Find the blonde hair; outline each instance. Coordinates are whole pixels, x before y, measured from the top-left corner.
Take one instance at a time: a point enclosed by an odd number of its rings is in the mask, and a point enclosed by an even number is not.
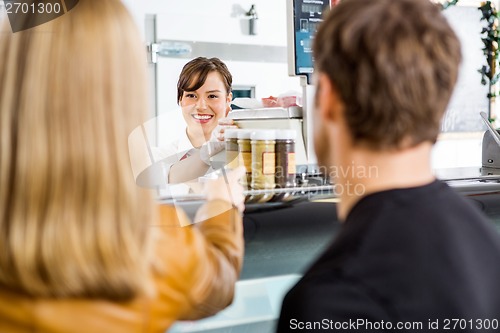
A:
[[[128,134],[145,120],[146,107],[146,56],[140,37],[131,17],[119,0],[80,0],[79,4],[66,14],[48,23],[22,32],[12,33],[5,21],[0,34],[0,246],[0,285],[36,297],[81,297],[126,300],[141,294],[150,286],[149,225],[152,218],[153,205],[151,197],[136,186],[131,171],[127,142]]]

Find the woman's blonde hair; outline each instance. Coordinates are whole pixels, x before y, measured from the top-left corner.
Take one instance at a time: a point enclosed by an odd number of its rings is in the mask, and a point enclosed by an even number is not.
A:
[[[75,8],[53,21],[22,32],[12,33],[5,21],[0,35],[0,285],[36,297],[79,297],[127,300],[146,291],[150,283],[149,236],[148,230],[152,215],[152,198],[135,185],[131,170],[127,142],[129,133],[144,121],[147,107],[146,56],[140,37],[132,19],[120,0],[81,0]]]

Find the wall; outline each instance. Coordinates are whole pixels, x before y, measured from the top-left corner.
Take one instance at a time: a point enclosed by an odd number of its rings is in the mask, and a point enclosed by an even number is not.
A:
[[[158,23],[161,38],[205,41],[225,43],[243,43],[255,45],[265,45],[286,46],[286,0],[216,0],[212,2],[197,0],[123,0],[130,9],[140,27],[144,30],[145,14],[157,14],[161,19]],[[257,97],[264,97],[271,94],[275,95],[290,89],[299,90],[298,80],[288,77],[286,64],[265,63],[265,58],[258,68],[239,62],[227,62],[235,78],[235,84],[248,85],[258,84]],[[480,135],[466,135],[462,137],[444,135],[433,151],[433,165],[437,167],[470,166],[480,164]],[[159,64],[158,77],[158,107],[160,114],[171,112],[167,126],[174,126],[173,116],[177,107],[175,100],[175,85],[181,67],[189,59],[171,59],[169,63]],[[241,26],[242,16],[255,3],[259,15],[257,36],[247,36]],[[470,105],[472,99],[465,97],[465,103],[452,101],[448,118],[443,122],[445,129],[456,130],[455,121],[464,112],[460,110],[466,106],[470,109],[483,106]],[[470,124],[475,131],[478,127],[479,117],[475,118],[472,110],[466,118],[456,122],[462,131]],[[466,79],[459,82],[458,86],[463,88],[468,95],[473,91],[464,85],[472,85],[481,95],[483,86]],[[458,4],[476,7],[482,2],[478,0],[460,0]],[[475,61],[467,66],[472,72],[476,73]],[[469,32],[458,24],[459,34],[465,34]],[[471,36],[461,35],[461,40],[467,40]],[[463,49],[467,51],[471,45],[467,42]]]
[[[213,1],[193,0],[122,0],[129,8],[139,26],[144,30],[144,19],[146,14],[187,15],[192,17],[191,23],[194,30],[176,31],[180,37],[189,35],[193,32],[199,33],[199,38],[217,39],[225,35],[234,36],[235,31],[231,29],[224,30],[222,36],[208,36],[204,35],[204,31],[197,30],[198,18],[210,17],[215,18],[222,18],[225,22],[229,18],[236,19],[249,10],[252,4],[256,4],[256,7],[259,18],[259,29],[268,33],[248,38],[245,42],[253,40],[257,43],[262,43],[273,42],[284,45],[286,44],[286,38],[282,40],[279,36],[285,34],[286,16],[284,15],[285,5],[285,0],[243,0],[239,1],[231,0],[217,0]],[[217,24],[220,22],[213,22]]]
[[[182,2],[146,0],[140,3],[132,1],[125,1],[145,34],[144,21],[147,14],[156,14],[155,41],[172,40],[191,42],[196,46],[203,44],[211,45],[211,49],[204,52],[199,50],[186,56],[174,57],[159,57],[156,67],[156,87],[157,91],[156,108],[159,116],[157,139],[157,145],[163,145],[168,141],[169,135],[175,127],[184,125],[176,99],[176,83],[183,65],[195,56],[219,56],[227,65],[233,76],[233,87],[242,86],[255,86],[255,97],[259,99],[263,97],[274,96],[290,91],[301,92],[299,77],[289,77],[286,53],[287,37],[286,24],[286,1],[255,0],[251,1],[218,0],[214,2],[188,0]],[[248,21],[245,14],[254,3],[258,14],[257,27],[257,35],[248,35]],[[243,58],[238,50],[248,48],[250,45],[252,50],[260,50]],[[222,55],[213,55],[211,51],[218,51]],[[214,46],[228,51],[214,50]]]
[[[219,56],[227,65],[233,76],[233,86],[244,85],[256,86],[256,98],[266,97],[270,95],[277,95],[287,90],[300,88],[298,78],[289,78],[287,71],[286,46],[287,41],[286,26],[286,1],[256,0],[235,4],[234,0],[218,0],[216,6],[203,2],[203,6],[194,6],[194,1],[188,1],[180,5],[172,6],[168,12],[161,12],[156,15],[156,40],[177,40],[212,45],[198,53],[194,52],[188,56],[177,58],[159,58],[158,63],[158,105],[159,113],[168,112],[176,108],[176,82],[183,65],[192,58],[196,56]],[[255,3],[259,17],[257,21],[258,33],[252,36],[248,34],[248,21],[244,14],[250,7],[252,3]],[[246,52],[244,45],[250,45],[253,50],[262,49],[251,57],[241,59],[242,55],[237,53]],[[280,49],[284,52],[277,56],[269,53]]]
[[[273,31],[280,22],[284,22],[285,16],[280,14],[286,0],[234,0],[230,1],[226,0],[216,0],[212,1],[198,0],[122,0],[127,6],[134,17],[140,28],[144,31],[144,20],[146,14],[161,14],[177,12],[182,13],[203,13],[208,16],[212,15],[219,16],[217,15],[230,16],[241,9],[246,11],[250,8],[251,4],[256,4],[258,14],[265,22],[262,31]],[[468,6],[478,6],[483,0],[459,0],[459,5]],[[500,0],[495,0],[494,2],[498,7]],[[269,16],[278,21],[272,21],[268,20]],[[274,27],[271,22],[275,22]]]

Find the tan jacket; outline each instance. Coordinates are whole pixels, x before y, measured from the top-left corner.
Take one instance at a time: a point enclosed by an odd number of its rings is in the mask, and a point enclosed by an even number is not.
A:
[[[0,289],[0,333],[33,332],[42,333],[128,333],[165,332],[177,319],[196,319],[213,314],[230,304],[233,297],[234,285],[238,278],[242,263],[243,247],[241,215],[225,201],[208,202],[198,210],[196,220],[207,220],[184,228],[177,225],[190,224],[184,213],[170,206],[160,206],[160,224],[153,226],[157,231],[156,252],[160,268],[153,271],[156,288],[156,297],[142,297],[128,303],[118,303],[102,300],[71,300],[35,299],[22,296]]]

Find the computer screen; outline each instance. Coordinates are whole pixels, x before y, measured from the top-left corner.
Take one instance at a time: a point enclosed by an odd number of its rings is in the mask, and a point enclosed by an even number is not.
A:
[[[318,25],[322,22],[324,13],[331,7],[331,0],[288,0],[288,53],[289,75],[294,76],[307,76],[307,84],[311,84],[311,80],[314,67],[312,53],[312,44],[314,36],[318,28]]]

